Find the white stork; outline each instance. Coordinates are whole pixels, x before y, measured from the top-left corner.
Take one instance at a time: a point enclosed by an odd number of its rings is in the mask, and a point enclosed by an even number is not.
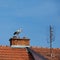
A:
[[[15,32],[14,31],[14,35],[18,35],[23,31],[20,29]]]

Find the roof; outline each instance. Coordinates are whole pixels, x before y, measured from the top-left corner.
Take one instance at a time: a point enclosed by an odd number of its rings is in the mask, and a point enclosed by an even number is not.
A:
[[[29,54],[28,53],[26,49],[24,48],[13,48],[6,46],[0,46],[0,60],[33,60],[32,56]]]
[[[30,49],[32,49],[43,56],[49,60],[51,60],[50,53],[50,48],[37,47],[33,47]],[[52,48],[52,60],[60,60],[60,48]]]
[[[29,53],[28,52],[26,48],[13,48],[9,46],[0,46],[0,60],[34,60],[31,54]],[[50,58],[49,53],[50,55],[49,51],[49,48],[45,48],[37,47],[31,47],[31,49],[39,54],[40,54],[49,60]],[[53,51],[53,60],[60,60],[60,49],[58,48],[54,48]]]

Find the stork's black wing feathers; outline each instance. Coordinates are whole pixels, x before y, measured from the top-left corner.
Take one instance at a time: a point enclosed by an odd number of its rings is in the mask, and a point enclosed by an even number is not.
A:
[[[14,35],[18,33],[16,32],[14,32]]]

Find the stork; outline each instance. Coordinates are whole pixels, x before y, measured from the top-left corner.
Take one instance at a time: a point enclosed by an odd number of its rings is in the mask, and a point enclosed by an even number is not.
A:
[[[22,29],[20,29],[16,31],[12,34],[18,36],[22,31]]]

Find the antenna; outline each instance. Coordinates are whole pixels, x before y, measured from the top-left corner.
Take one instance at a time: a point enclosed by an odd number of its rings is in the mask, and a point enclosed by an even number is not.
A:
[[[54,39],[53,30],[53,28],[50,24],[50,52],[51,60],[52,60],[52,43]]]

